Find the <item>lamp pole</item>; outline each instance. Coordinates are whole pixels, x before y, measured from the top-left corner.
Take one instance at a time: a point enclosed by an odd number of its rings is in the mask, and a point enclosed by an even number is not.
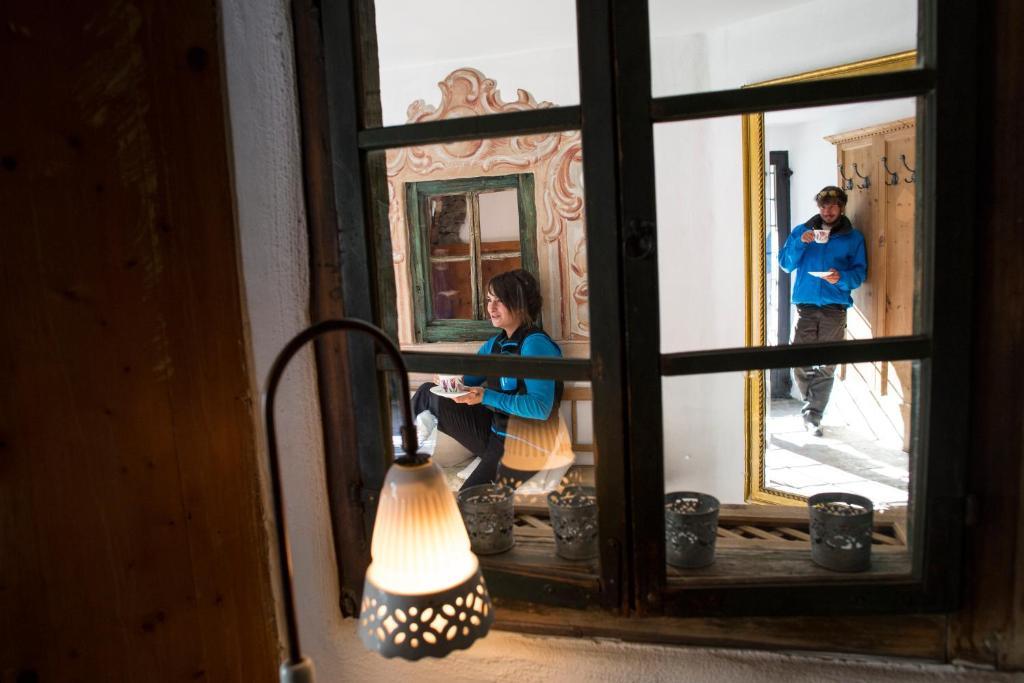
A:
[[[399,371],[402,394],[400,402],[403,414],[402,439],[405,455],[396,461],[399,465],[414,465],[426,462],[427,456],[419,454],[411,407],[408,374],[405,364],[397,347],[379,328],[363,321],[352,319],[333,319],[314,324],[293,337],[277,355],[271,367],[263,402],[275,526],[277,533],[277,549],[281,573],[281,592],[286,622],[288,657],[281,667],[280,676],[282,683],[308,683],[313,681],[313,662],[301,655],[293,589],[293,575],[290,548],[288,540],[274,417],[275,396],[280,380],[287,365],[297,352],[308,342],[326,333],[337,331],[357,331],[371,335],[390,357]]]

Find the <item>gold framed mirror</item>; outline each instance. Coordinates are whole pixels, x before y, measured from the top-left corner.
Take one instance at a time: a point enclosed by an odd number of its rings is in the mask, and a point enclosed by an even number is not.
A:
[[[766,318],[768,295],[765,275],[768,264],[766,259],[767,173],[767,153],[765,147],[765,118],[763,112],[742,116],[742,148],[743,152],[745,283],[745,344],[750,347],[767,345],[768,322]],[[745,411],[745,450],[744,483],[745,499],[750,502],[790,505],[804,505],[807,498],[794,492],[772,488],[766,477],[766,384],[765,371],[749,371],[746,377],[744,393]],[[913,50],[751,84],[745,87],[755,87],[800,81],[808,81],[912,69],[917,65],[917,53]],[[845,182],[834,166],[832,171],[839,186]],[[914,123],[912,118],[893,122],[905,127]],[[823,179],[819,186],[834,181]]]

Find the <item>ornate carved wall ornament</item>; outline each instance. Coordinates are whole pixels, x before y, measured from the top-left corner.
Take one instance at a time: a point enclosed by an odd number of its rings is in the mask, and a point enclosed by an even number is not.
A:
[[[533,173],[536,193],[539,276],[545,302],[543,314],[547,331],[556,339],[589,338],[587,283],[583,205],[582,146],[578,130],[531,136],[465,141],[388,150],[387,157],[389,212],[396,276],[400,341],[405,344],[415,343],[411,298],[411,274],[409,265],[404,183],[455,178],[506,175],[510,173]],[[436,108],[419,99],[408,107],[408,123],[414,123],[553,107],[551,102],[537,102],[530,93],[519,88],[516,101],[503,102],[495,81],[473,68],[457,68],[438,84],[443,97]]]

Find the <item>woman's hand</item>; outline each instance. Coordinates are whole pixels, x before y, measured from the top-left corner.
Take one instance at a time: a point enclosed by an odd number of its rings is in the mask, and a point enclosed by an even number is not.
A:
[[[485,389],[482,387],[476,387],[469,386],[465,387],[466,394],[451,399],[457,403],[471,405],[477,405],[481,403],[483,399]]]
[[[824,280],[832,284],[835,284],[839,282],[841,276],[839,272],[834,268],[829,270],[829,274],[823,277]]]

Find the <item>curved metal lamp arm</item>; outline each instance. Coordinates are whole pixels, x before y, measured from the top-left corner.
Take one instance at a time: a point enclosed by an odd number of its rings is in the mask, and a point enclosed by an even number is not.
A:
[[[370,334],[390,357],[400,375],[402,397],[399,402],[403,412],[402,442],[405,455],[395,462],[401,465],[415,465],[426,461],[429,457],[419,454],[411,406],[408,373],[400,352],[393,342],[377,327],[363,321],[352,319],[334,319],[317,323],[303,330],[290,340],[278,354],[271,367],[263,400],[264,413],[274,512],[277,529],[278,551],[282,574],[282,591],[288,638],[289,665],[300,668],[309,661],[303,659],[300,652],[297,622],[295,614],[291,557],[287,538],[274,415],[274,405],[277,388],[286,366],[296,353],[309,341],[328,332],[339,331],[357,331]],[[282,678],[286,671],[282,667]]]

